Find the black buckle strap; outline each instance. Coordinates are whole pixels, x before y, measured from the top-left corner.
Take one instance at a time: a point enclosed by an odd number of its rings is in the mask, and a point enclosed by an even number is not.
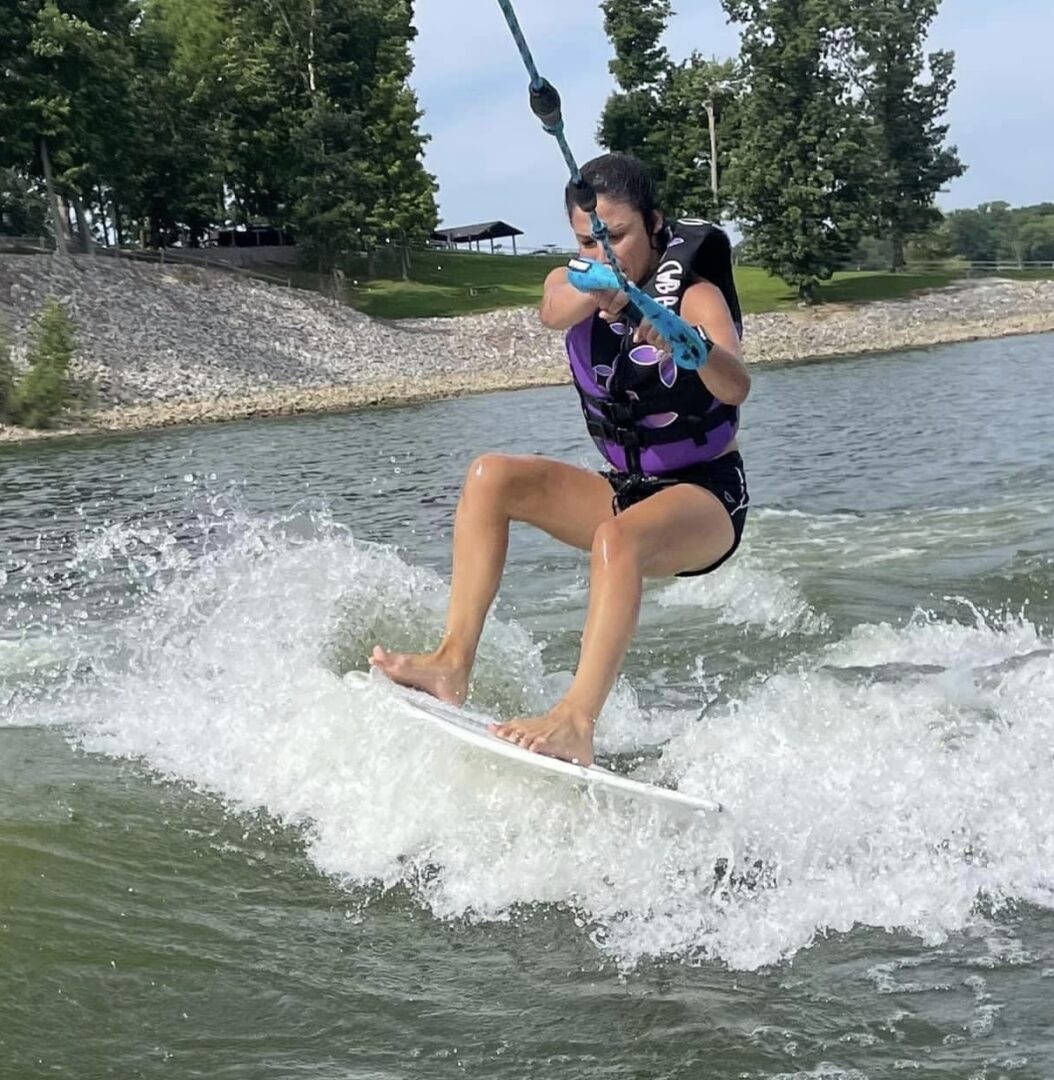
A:
[[[610,478],[614,491],[612,502],[612,508],[615,515],[632,505],[633,497],[645,483],[645,478],[640,471],[631,471],[624,473],[611,473]]]
[[[639,432],[636,424],[638,413],[635,403],[624,401],[612,400],[603,402],[601,406],[614,433],[614,440],[619,445],[627,449],[639,449],[641,444]]]
[[[612,400],[603,403],[603,408],[611,422],[621,427],[630,427],[635,423],[636,415],[632,403],[624,401]]]
[[[610,418],[611,411],[608,407],[616,403],[604,402],[606,416],[602,418],[589,416],[586,421],[587,429],[592,436],[614,443],[627,449],[638,450],[641,445],[639,430],[630,422],[623,422]]]
[[[638,460],[636,471],[630,470],[625,472],[613,471],[606,474],[614,490],[612,505],[614,515],[625,510],[636,501],[641,493],[650,494],[678,483],[679,479],[645,474],[640,471]]]

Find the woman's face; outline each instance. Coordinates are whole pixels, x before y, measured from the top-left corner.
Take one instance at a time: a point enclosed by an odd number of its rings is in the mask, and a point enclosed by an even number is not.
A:
[[[655,249],[641,212],[628,203],[601,195],[597,200],[597,214],[608,227],[611,246],[619,264],[629,280],[641,284],[649,278],[656,267],[659,253]],[[602,246],[593,239],[589,214],[577,207],[572,210],[570,221],[576,237],[580,257],[606,263],[607,258]],[[656,225],[661,229],[661,219]]]

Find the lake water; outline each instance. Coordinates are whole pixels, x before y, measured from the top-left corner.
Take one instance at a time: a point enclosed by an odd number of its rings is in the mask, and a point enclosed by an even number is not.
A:
[[[483,450],[541,453],[597,465],[571,388],[516,392],[404,408],[0,447],[0,1076],[290,1078],[619,1077],[1041,1077],[1054,1076],[1054,336],[1039,336],[756,371],[741,439],[753,496],[743,547],[712,577],[648,583],[639,631],[598,728],[598,751],[612,766],[720,800],[722,815],[693,824],[488,760],[390,713],[379,696],[341,681],[377,640],[395,648],[428,648],[443,624],[453,507],[468,462]],[[502,717],[551,703],[571,679],[586,602],[587,557],[516,526],[504,585],[483,642],[472,699]]]

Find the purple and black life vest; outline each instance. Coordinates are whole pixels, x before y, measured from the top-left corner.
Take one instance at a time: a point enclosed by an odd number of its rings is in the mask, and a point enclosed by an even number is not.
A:
[[[735,438],[739,417],[738,408],[719,401],[708,391],[697,372],[679,368],[670,357],[647,344],[633,345],[631,328],[617,322],[609,323],[596,314],[567,331],[566,343],[573,379],[579,393],[587,427],[602,454],[615,469],[631,474],[660,475],[709,461],[721,455]],[[730,242],[723,230],[698,219],[681,219],[675,224],[654,276],[641,288],[678,315],[685,290],[703,278],[721,289],[738,331],[742,335],[741,311],[733,279]]]

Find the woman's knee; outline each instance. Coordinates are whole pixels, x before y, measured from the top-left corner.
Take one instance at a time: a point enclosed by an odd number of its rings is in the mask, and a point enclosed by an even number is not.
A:
[[[492,502],[506,505],[514,498],[517,488],[521,485],[524,478],[524,459],[509,455],[489,452],[481,455],[472,461],[467,471],[463,489],[463,495],[478,495]]]
[[[642,553],[640,541],[635,531],[622,517],[617,516],[598,525],[594,534],[591,552],[591,558],[594,569],[603,570],[610,567],[617,567],[620,572],[640,572]]]
[[[487,453],[473,461],[468,470],[462,494],[462,506],[482,507],[505,515],[509,520],[528,523],[542,529],[557,539],[584,550],[589,550],[595,528],[610,512],[610,489],[606,481],[597,474],[563,464],[539,455],[510,455]]]

